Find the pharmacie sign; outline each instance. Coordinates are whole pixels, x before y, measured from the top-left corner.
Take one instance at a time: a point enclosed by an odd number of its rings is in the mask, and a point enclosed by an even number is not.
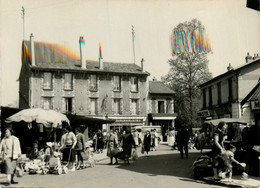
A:
[[[260,110],[260,100],[256,100],[258,101],[251,101],[251,109],[254,110]]]

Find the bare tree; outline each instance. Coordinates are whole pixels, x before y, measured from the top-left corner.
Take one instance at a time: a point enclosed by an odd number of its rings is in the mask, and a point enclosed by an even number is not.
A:
[[[171,38],[172,45],[171,48],[173,58],[169,60],[170,69],[167,75],[163,76],[162,79],[164,83],[171,87],[176,93],[175,98],[176,108],[180,114],[186,117],[182,119],[188,119],[190,122],[194,120],[196,116],[196,112],[199,110],[198,105],[200,101],[200,91],[197,86],[209,80],[212,76],[208,69],[208,62],[207,55],[211,52],[211,48],[210,43],[206,34],[204,26],[202,26],[201,22],[196,19],[194,19],[189,22],[179,23],[173,30]]]

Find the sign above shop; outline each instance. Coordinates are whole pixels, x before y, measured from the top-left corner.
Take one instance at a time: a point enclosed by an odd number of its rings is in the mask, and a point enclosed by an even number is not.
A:
[[[201,117],[206,117],[210,116],[210,114],[209,110],[202,110],[198,112],[198,116]]]

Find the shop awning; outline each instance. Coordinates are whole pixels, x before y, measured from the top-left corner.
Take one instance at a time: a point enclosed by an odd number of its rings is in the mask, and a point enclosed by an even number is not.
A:
[[[76,124],[82,124],[86,125],[91,124],[110,124],[115,122],[115,120],[109,119],[96,118],[84,116],[72,114],[66,114],[68,118],[70,121],[71,125]]]
[[[172,120],[176,119],[177,115],[176,113],[151,113],[150,116],[151,116],[153,120]]]

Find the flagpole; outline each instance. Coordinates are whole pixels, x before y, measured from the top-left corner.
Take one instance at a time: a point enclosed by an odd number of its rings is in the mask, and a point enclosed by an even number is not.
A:
[[[135,34],[134,27],[132,24],[132,33],[133,45],[133,49],[134,61],[134,65],[135,63],[135,44],[134,46]]]

